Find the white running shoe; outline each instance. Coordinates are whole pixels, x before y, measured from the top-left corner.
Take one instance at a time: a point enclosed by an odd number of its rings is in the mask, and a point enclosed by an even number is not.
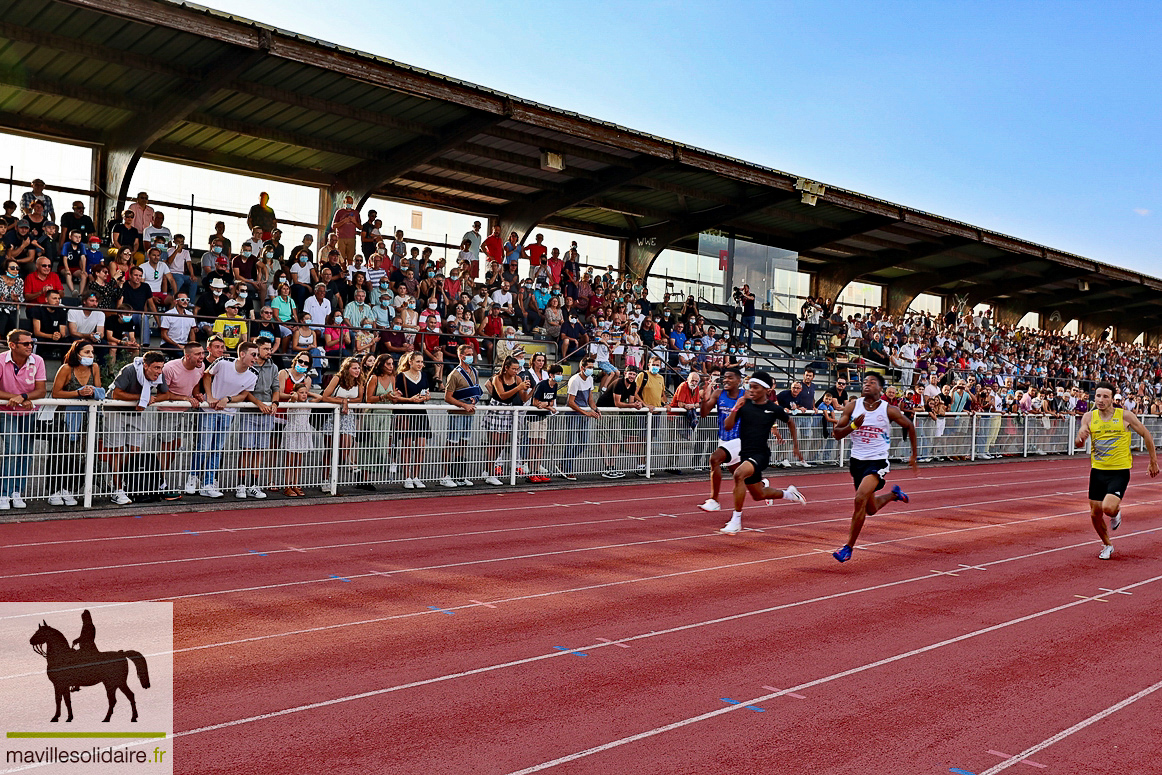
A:
[[[449,476],[445,476],[438,482],[441,486],[449,488],[454,488],[458,486],[456,482],[452,480]]]
[[[50,495],[47,502],[50,506],[64,506],[64,501],[61,496],[59,490]]]
[[[528,469],[523,465],[519,465],[516,470],[517,476],[523,477],[528,475]]]
[[[488,476],[483,480],[488,484],[494,486],[502,486],[503,482],[495,476]]]
[[[722,508],[720,504],[716,499],[708,499],[698,507],[705,511],[710,512],[718,511]]]
[[[736,535],[742,531],[741,517],[732,517],[724,527],[717,532],[727,535]]]
[[[0,497],[0,510],[10,510],[11,506],[10,497]]]
[[[1107,560],[1111,558],[1114,551],[1114,547],[1109,544],[1105,544],[1102,548],[1098,556],[1102,560]]]
[[[116,489],[110,500],[116,505],[127,505],[131,503],[131,500],[123,489]],[[18,494],[13,493],[13,500],[14,506]]]
[[[210,498],[219,498],[223,497],[223,493],[217,487],[212,484],[209,484],[196,491],[199,496]]]
[[[420,478],[417,477],[412,480],[416,489],[424,489],[427,487]]]
[[[63,500],[65,505],[70,506],[74,506],[78,505],[78,501],[71,493],[71,492],[66,489],[62,490],[60,494]]]
[[[21,496],[21,493],[17,492],[13,492],[11,496],[11,502],[13,507],[19,509],[23,509],[27,507],[27,505]]]
[[[784,499],[787,499],[803,505],[807,503],[806,497],[793,485],[784,489],[783,494]]]
[[[198,492],[199,486],[199,481],[197,477],[193,475],[189,475],[187,478],[184,489],[184,493],[188,495],[194,495]]]
[[[762,483],[764,489],[769,488],[769,479],[763,478]],[[770,506],[773,505],[773,499],[766,499],[766,505]]]
[[[406,489],[415,489],[415,484],[413,479],[409,477],[404,479],[403,486]]]
[[[1119,512],[1110,518],[1110,529],[1116,531],[1121,523],[1121,514],[1119,509]]]
[[[546,475],[550,473],[543,465],[538,465],[536,470],[537,474]]]
[[[236,487],[235,492],[235,497],[238,499],[245,499],[247,496],[246,486],[240,484]]]
[[[460,486],[465,486],[469,487],[473,486],[473,482],[467,478],[462,479],[459,483]]]
[[[248,497],[256,499],[265,499],[267,496],[265,492],[258,486],[252,486],[246,489]]]

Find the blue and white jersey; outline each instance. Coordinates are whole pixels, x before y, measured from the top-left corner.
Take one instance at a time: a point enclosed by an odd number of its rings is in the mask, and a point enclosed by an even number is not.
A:
[[[741,424],[736,422],[734,428],[730,430],[725,429],[725,424],[727,417],[734,407],[738,400],[743,394],[741,387],[738,394],[733,398],[729,397],[727,391],[724,389],[720,392],[716,403],[718,418],[718,435],[719,441],[725,441],[738,438]]]

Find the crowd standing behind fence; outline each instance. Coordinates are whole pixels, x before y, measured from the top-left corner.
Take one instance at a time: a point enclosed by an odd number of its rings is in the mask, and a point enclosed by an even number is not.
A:
[[[40,184],[0,216],[4,274],[0,278],[0,315],[19,341],[10,340],[8,388],[0,509],[21,507],[32,490],[55,506],[107,495],[117,502],[187,494],[260,498],[271,488],[302,495],[305,482],[333,493],[340,484],[371,487],[399,482],[413,490],[435,480],[454,487],[526,476],[675,472],[704,465],[712,441],[692,398],[715,387],[724,366],[753,367],[754,358],[734,334],[707,324],[694,298],[650,300],[641,279],[581,266],[575,243],[562,253],[538,236],[526,247],[513,235],[466,233],[454,265],[407,241],[402,230],[385,238],[373,211],[365,221],[350,205],[340,208],[322,245],[307,237],[288,251],[266,197],[251,210],[251,237],[235,246],[220,223],[199,257],[141,194],[102,237],[77,201],[55,229],[51,203]],[[1096,381],[1107,378],[1120,386],[1114,403],[1147,415],[1162,413],[1162,365],[1157,348],[995,325],[988,313],[889,316],[878,310],[847,317],[828,300],[807,300],[799,347],[835,370],[837,381],[817,398],[813,370],[772,394],[779,404],[804,417],[806,465],[837,460],[841,447],[827,432],[846,396],[846,375],[881,369],[893,380],[884,397],[918,422],[923,460],[1062,452],[1063,427],[1088,408]],[[482,403],[458,407],[451,390],[463,352],[472,352],[472,387],[481,388]],[[234,394],[222,361],[261,384]],[[49,402],[43,400],[49,362],[63,357]],[[313,412],[295,401],[294,433],[286,433],[292,397],[305,389]],[[152,345],[162,351],[160,383],[154,387]],[[374,404],[368,400],[368,377],[378,375]],[[29,487],[27,451],[39,469]],[[527,277],[518,273],[518,256],[531,262]],[[567,387],[562,408],[554,400],[559,387]],[[111,384],[113,402],[103,401],[104,384]],[[36,453],[64,451],[44,461]]]

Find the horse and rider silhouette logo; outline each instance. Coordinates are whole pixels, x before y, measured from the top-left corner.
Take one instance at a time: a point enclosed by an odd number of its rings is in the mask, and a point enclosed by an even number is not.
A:
[[[134,693],[128,686],[129,662],[134,663],[141,686],[149,689],[150,683],[146,661],[141,652],[130,650],[102,652],[97,649],[95,642],[96,630],[91,613],[87,609],[82,612],[81,635],[70,644],[66,636],[43,620],[29,642],[33,649],[47,660],[47,674],[54,687],[56,713],[50,720],[55,723],[60,719],[62,699],[67,710],[66,722],[73,721],[71,694],[82,687],[104,684],[108,700],[108,710],[103,720],[108,723],[113,716],[117,689],[121,691],[129,701],[132,711],[131,723],[138,721],[138,712]]]

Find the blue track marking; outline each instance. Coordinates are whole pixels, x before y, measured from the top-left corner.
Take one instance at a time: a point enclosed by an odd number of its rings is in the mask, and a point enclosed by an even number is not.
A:
[[[332,574],[330,578],[336,579],[343,582],[351,583],[351,579]]]
[[[955,773],[958,775],[975,775],[975,773],[956,767],[950,768],[950,772]]]
[[[258,556],[264,557],[268,556],[267,553],[260,552],[256,550],[252,550],[248,549],[247,551]]]
[[[428,606],[429,609],[438,612],[449,615],[455,615],[454,611],[449,610],[436,606]]]
[[[719,698],[724,702],[733,705],[737,705],[742,704],[738,701],[734,700],[731,698]],[[752,710],[756,712],[765,712],[765,709],[757,706],[751,705],[747,705],[743,707],[745,707]]]
[[[579,657],[585,657],[589,656],[585,653],[566,648],[567,647],[554,646],[553,648],[560,651],[565,652],[571,653]]]

